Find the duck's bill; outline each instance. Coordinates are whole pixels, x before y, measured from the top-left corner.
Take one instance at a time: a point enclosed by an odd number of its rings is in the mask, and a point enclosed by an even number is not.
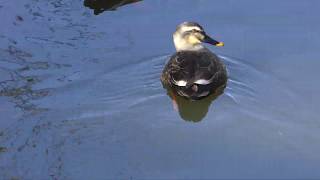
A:
[[[224,46],[224,43],[222,42],[217,41],[211,38],[210,36],[206,35],[205,36],[205,37],[203,41],[203,42],[211,44],[217,46]]]

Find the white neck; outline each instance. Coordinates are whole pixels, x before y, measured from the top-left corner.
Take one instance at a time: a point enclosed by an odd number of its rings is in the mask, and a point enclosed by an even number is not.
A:
[[[174,34],[173,37],[174,44],[176,49],[176,51],[198,51],[205,48],[201,43],[199,44],[191,44],[184,39],[178,34]]]

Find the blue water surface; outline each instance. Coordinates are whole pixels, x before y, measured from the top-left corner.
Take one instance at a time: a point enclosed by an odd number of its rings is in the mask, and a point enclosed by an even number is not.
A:
[[[153,178],[170,179],[228,178],[237,179],[257,179],[319,178],[320,148],[319,94],[320,38],[319,12],[320,0],[270,0],[266,1],[246,0],[202,0],[196,1],[190,0],[176,1],[172,0],[114,1],[98,11],[93,11],[94,5],[86,5],[80,0],[23,0],[17,1],[1,0],[0,8],[0,179],[149,179]],[[189,119],[174,109],[170,98],[162,87],[159,79],[163,66],[174,51],[172,36],[176,26],[183,21],[195,21],[201,24],[212,37],[225,43],[223,48],[210,47],[228,67],[229,79],[224,94],[211,101],[195,106],[204,110],[202,116],[196,120]],[[200,113],[190,109],[191,115]]]

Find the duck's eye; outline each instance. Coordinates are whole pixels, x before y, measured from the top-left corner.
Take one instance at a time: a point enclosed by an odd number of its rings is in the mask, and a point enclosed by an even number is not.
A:
[[[195,30],[192,30],[193,33],[197,33],[201,34],[205,33],[203,31],[194,29]]]

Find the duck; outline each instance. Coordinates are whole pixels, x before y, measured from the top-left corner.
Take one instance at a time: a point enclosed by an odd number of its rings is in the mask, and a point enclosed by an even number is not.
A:
[[[172,92],[171,97],[177,95],[189,100],[200,100],[214,93],[218,90],[222,90],[226,87],[227,79],[228,79],[226,67],[218,56],[205,47],[203,43],[207,43],[219,47],[224,46],[224,43],[216,40],[207,35],[202,26],[195,22],[184,22],[177,26],[176,30],[173,34],[173,40],[176,51],[169,59],[169,60],[164,67],[160,78],[164,88],[168,89]]]

